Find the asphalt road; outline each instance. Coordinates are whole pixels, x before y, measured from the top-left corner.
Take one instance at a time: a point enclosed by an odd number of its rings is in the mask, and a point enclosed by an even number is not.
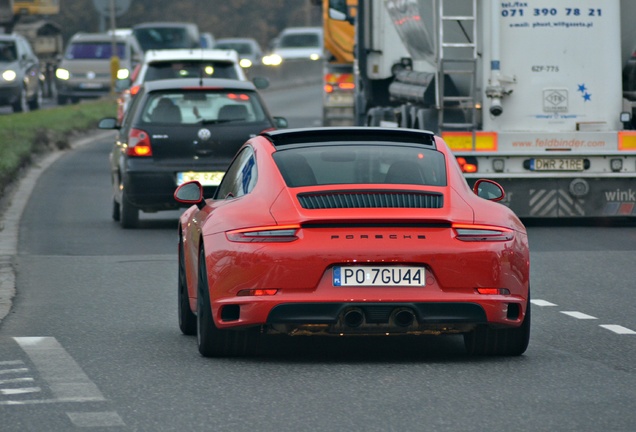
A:
[[[636,228],[628,226],[591,226],[535,222],[530,225],[533,313],[532,339],[526,355],[516,358],[473,358],[465,355],[460,337],[430,337],[406,339],[273,339],[263,356],[234,359],[204,359],[198,354],[194,338],[179,333],[176,315],[176,211],[143,216],[141,229],[124,231],[111,220],[107,157],[110,142],[102,137],[64,154],[40,175],[20,221],[16,265],[16,294],[10,314],[0,323],[0,431],[72,431],[81,428],[103,431],[400,431],[636,431],[636,301],[633,293],[636,276]],[[266,98],[273,114],[287,116],[292,127],[318,124],[319,86],[267,93]]]

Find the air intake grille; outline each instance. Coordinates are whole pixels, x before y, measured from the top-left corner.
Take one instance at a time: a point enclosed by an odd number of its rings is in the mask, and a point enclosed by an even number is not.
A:
[[[330,209],[353,208],[443,208],[443,195],[436,193],[392,192],[325,192],[323,193],[313,193],[299,194],[297,197],[302,207],[306,209]]]

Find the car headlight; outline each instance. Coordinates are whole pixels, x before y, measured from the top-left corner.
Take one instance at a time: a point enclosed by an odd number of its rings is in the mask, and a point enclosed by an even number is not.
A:
[[[2,78],[6,81],[11,82],[15,80],[17,76],[16,72],[12,70],[5,70],[2,74]]]
[[[130,75],[130,73],[128,69],[122,68],[124,69],[119,69],[117,72],[117,79],[124,80],[122,79],[127,79]]]
[[[282,58],[280,55],[276,54],[273,54],[266,56],[263,58],[263,62],[265,65],[272,66],[277,66],[281,64],[282,62]]]
[[[239,63],[241,67],[246,68],[248,68],[252,66],[252,64],[251,60],[244,58],[245,59],[241,59]]]
[[[310,56],[310,59],[316,61],[314,60],[319,60],[320,58],[320,54],[314,53],[313,52]]]
[[[68,70],[60,68],[58,68],[55,73],[55,74],[57,78],[62,80],[66,80],[70,79],[70,73]]]

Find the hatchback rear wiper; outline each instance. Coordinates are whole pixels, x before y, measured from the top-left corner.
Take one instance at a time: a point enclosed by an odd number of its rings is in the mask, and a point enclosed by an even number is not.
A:
[[[230,122],[235,120],[229,119],[203,119],[199,121],[202,125],[213,124],[225,123]]]

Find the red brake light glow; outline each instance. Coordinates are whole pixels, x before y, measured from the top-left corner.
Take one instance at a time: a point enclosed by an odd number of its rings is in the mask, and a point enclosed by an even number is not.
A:
[[[480,287],[482,288],[476,288],[477,292],[482,295],[510,295],[510,290],[509,290],[505,288],[486,288]]]
[[[460,224],[452,224],[452,228],[454,229],[456,237],[458,240],[470,242],[471,241],[511,241],[514,237],[514,232],[510,229],[501,227],[482,225]]]
[[[476,159],[473,161],[474,158],[470,158],[471,160],[465,157],[456,157],[457,161],[459,164],[463,173],[473,173],[477,172],[478,168]]]
[[[226,96],[230,99],[237,100],[247,101],[251,98],[246,94],[240,94],[230,93]]]
[[[298,240],[297,233],[300,228],[300,225],[289,225],[287,226],[273,226],[253,228],[229,231],[225,234],[229,241],[235,242],[252,243],[259,243],[274,242],[278,243],[283,242],[290,242]]]
[[[132,96],[136,95],[139,91],[140,90],[140,86],[138,85],[134,86],[133,85],[130,89],[130,93]]]
[[[237,296],[268,296],[275,295],[278,291],[278,289],[243,289],[245,290],[240,290],[237,294]]]
[[[152,157],[152,149],[148,133],[142,130],[133,128],[130,131],[128,139],[128,146],[125,153],[129,156],[138,157]]]

